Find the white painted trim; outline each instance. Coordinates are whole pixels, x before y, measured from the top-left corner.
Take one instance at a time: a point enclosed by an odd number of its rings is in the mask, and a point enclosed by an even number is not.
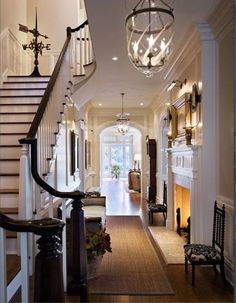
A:
[[[6,280],[7,282],[6,273],[6,231],[2,228],[0,227],[0,267],[0,302],[6,302],[7,295],[6,290],[6,284],[7,286]]]

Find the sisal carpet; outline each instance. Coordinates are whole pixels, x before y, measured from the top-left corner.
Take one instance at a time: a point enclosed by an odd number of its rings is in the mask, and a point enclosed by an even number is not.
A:
[[[98,271],[97,277],[89,281],[89,293],[106,294],[131,295],[161,295],[174,294],[154,249],[143,228],[139,216],[107,216],[106,224],[108,233],[110,233],[111,237],[112,253],[106,253],[103,258],[102,263]]]
[[[158,246],[159,246],[163,256],[167,264],[184,264],[184,254],[183,245],[186,244],[184,241],[176,232],[168,230],[164,227],[159,227],[155,226],[153,227],[149,227],[149,229],[152,235]]]

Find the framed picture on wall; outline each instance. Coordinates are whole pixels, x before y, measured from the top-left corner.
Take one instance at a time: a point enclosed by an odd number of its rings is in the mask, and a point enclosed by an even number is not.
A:
[[[79,169],[79,138],[77,134],[76,134],[74,130],[71,130],[70,133],[70,140],[71,158],[71,175],[74,175],[76,171],[80,170]]]
[[[186,124],[190,123],[190,114],[189,105],[190,95],[189,93],[185,93],[179,98],[175,101],[173,103],[174,113],[172,123],[175,124],[173,127],[175,129],[176,133],[174,137],[177,139],[181,139],[184,138],[185,134],[185,129]]]

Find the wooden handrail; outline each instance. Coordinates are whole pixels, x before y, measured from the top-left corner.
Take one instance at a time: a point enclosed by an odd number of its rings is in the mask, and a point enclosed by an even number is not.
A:
[[[88,24],[88,20],[84,22],[79,26],[73,29],[71,27],[67,27],[67,37],[64,43],[62,50],[60,54],[53,72],[45,91],[36,114],[27,135],[27,138],[35,138],[38,128],[48,103],[50,95],[51,95],[52,89],[56,81],[58,75],[67,49],[71,38],[71,33],[74,32],[78,31],[83,28]],[[21,143],[21,140],[18,141]]]
[[[62,230],[65,224],[64,222],[58,219],[46,218],[39,220],[16,220],[11,218],[0,212],[0,227],[10,231],[21,232],[31,232],[37,235],[42,235],[46,233],[54,234],[57,233]]]

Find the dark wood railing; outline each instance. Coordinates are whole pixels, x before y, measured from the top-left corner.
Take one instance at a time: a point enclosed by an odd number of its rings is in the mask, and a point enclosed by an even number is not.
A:
[[[86,253],[86,249],[84,221],[84,216],[81,199],[86,195],[82,191],[69,192],[64,192],[56,190],[42,179],[38,171],[38,157],[37,138],[36,138],[39,127],[49,102],[50,96],[57,79],[65,55],[71,38],[71,34],[80,30],[88,24],[87,20],[83,24],[73,29],[69,27],[67,29],[67,37],[47,87],[39,107],[26,138],[25,138],[19,140],[20,144],[26,144],[30,146],[31,157],[31,172],[33,177],[37,184],[53,196],[68,199],[73,199],[72,222],[73,227],[71,229],[71,233],[73,233],[69,238],[73,240],[70,244],[70,259],[73,264],[76,264],[71,273],[67,273],[69,277],[68,281],[67,290],[68,294],[80,295],[80,302],[87,302],[87,271],[86,266],[87,262]],[[37,243],[42,251],[43,247],[46,242],[43,240]],[[47,279],[47,273],[40,270],[41,274],[45,273],[45,279]],[[56,273],[52,279],[52,283],[56,279],[57,275]],[[40,294],[36,295],[40,297]]]
[[[35,258],[34,292],[34,302],[64,302],[65,300],[63,283],[62,266],[61,241],[60,236],[65,225],[61,220],[49,218],[38,220],[14,220],[5,215],[0,212],[0,227],[6,230],[24,233],[32,233],[41,237],[37,241],[39,251]]]

